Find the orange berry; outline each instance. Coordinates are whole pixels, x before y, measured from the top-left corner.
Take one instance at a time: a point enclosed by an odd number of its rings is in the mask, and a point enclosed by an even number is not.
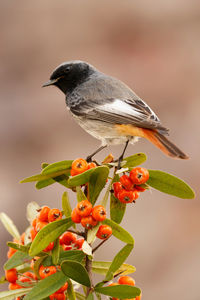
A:
[[[113,183],[114,195],[117,199],[118,197],[118,195],[119,191],[123,190],[123,186],[122,186],[121,182],[115,182]]]
[[[44,222],[39,220],[37,220],[35,228],[36,232],[38,232],[44,227],[48,224],[48,222]]]
[[[59,209],[55,208],[53,209],[51,209],[48,214],[48,221],[51,222],[62,219],[62,213]]]
[[[127,190],[131,190],[133,187],[133,183],[129,177],[130,176],[124,175],[123,174],[120,178],[120,181],[123,187]]]
[[[47,206],[43,206],[43,208],[42,206],[38,216],[38,219],[43,222],[48,222],[48,214],[50,210],[51,209]]]
[[[34,265],[35,263],[40,257],[35,256],[31,261],[31,262],[30,266],[32,270],[34,269]]]
[[[46,266],[41,266],[39,269],[39,274],[41,278],[42,279],[43,279],[57,272],[57,270],[55,266],[50,266],[46,267],[48,266],[44,267]]]
[[[132,277],[128,276],[120,276],[118,280],[118,283],[124,285],[124,284],[127,285],[135,286],[135,281]]]
[[[77,211],[78,214],[82,217],[84,217],[89,216],[92,210],[92,206],[91,202],[87,201],[89,200],[84,200],[80,202],[79,202],[76,207]]]
[[[102,205],[98,205],[94,207],[93,206],[92,212],[92,214],[91,212],[93,218],[98,221],[102,221],[105,220],[106,216],[106,211],[105,207],[102,206]]]
[[[33,280],[31,279],[35,279],[35,275],[33,273],[29,272],[25,272],[24,274],[23,272],[23,275],[19,277],[19,281],[23,283],[25,282],[29,282]]]
[[[48,246],[44,249],[43,250],[44,252],[48,252],[52,250],[54,247],[54,242],[50,242]]]
[[[71,214],[71,218],[74,223],[80,223],[81,221],[81,217],[78,213],[76,208],[74,208]]]
[[[106,225],[101,225],[98,230],[98,231],[96,235],[99,239],[104,239],[102,240],[109,238],[111,236],[112,232],[112,228],[110,226]]]
[[[71,168],[76,175],[79,174],[80,174],[86,171],[88,167],[88,163],[86,162],[87,161],[81,158],[79,158],[77,159],[72,162],[72,166]],[[72,173],[71,174],[73,177]]]
[[[96,163],[92,162],[90,163],[88,163],[88,169],[91,169],[96,167]]]
[[[59,293],[57,294],[65,292],[67,290],[68,286],[68,282],[66,282],[60,289],[55,292],[55,293]]]
[[[10,289],[8,290],[14,290],[23,288],[19,285],[20,284],[15,283],[10,283],[8,288]]]
[[[82,246],[84,242],[84,238],[80,238],[76,240],[74,244],[74,248],[77,249],[81,250],[82,248]]]
[[[65,245],[69,245],[74,244],[77,239],[77,236],[73,233],[66,231],[68,232],[63,233],[60,237],[60,245],[65,244]]]
[[[22,234],[20,238],[22,244],[24,245],[25,233],[26,232],[22,233]]]
[[[81,225],[87,229],[88,229],[88,230],[97,225],[98,222],[90,215],[86,217],[82,217],[81,221]]]
[[[66,298],[65,293],[55,293],[49,296],[50,300],[65,300]]]
[[[132,191],[122,190],[118,193],[118,198],[120,202],[125,203],[131,203],[139,197],[139,192],[136,190]]]
[[[72,246],[70,245],[65,245],[63,244],[62,246],[64,251],[67,251],[72,250]]]
[[[17,250],[13,248],[9,248],[8,252],[7,253],[7,257],[9,258],[13,257],[12,256]]]
[[[139,185],[135,185],[134,188],[135,189],[140,192],[144,192],[146,189]]]
[[[31,240],[33,241],[36,235],[37,235],[37,231],[33,228],[31,228],[30,231]]]
[[[32,222],[31,226],[32,225],[35,229],[38,219],[36,217]]]
[[[6,280],[10,282],[11,283],[15,283],[18,277],[17,272],[17,271],[14,267],[13,269],[5,270],[5,276]]]
[[[149,173],[147,169],[139,167],[132,169],[130,172],[129,176],[131,180],[134,184],[139,185],[145,183],[149,178]]]

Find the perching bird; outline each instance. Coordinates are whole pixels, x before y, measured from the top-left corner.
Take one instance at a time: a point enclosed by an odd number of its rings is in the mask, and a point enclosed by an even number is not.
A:
[[[168,129],[162,126],[159,119],[149,106],[132,91],[129,87],[119,80],[101,72],[91,65],[85,62],[76,60],[63,63],[56,68],[50,76],[50,80],[43,85],[43,87],[54,85],[58,87],[66,96],[66,104],[75,120],[90,134],[101,141],[101,147],[99,148],[87,158],[88,162],[97,153],[108,145],[117,144],[126,144],[123,152],[119,159],[119,166],[129,142],[134,143],[138,137],[143,137],[151,142],[167,155],[174,158],[187,159],[187,155],[183,153],[180,149],[166,138],[168,134]]]

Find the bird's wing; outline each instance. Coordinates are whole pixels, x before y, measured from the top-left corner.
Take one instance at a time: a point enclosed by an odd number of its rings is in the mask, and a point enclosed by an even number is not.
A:
[[[72,112],[76,115],[81,116],[85,116],[87,119],[104,121],[104,122],[116,124],[130,124],[139,127],[151,129],[155,129],[159,130],[163,134],[167,134],[168,131],[169,130],[162,126],[160,120],[148,105],[142,100],[140,98],[136,99],[121,99],[116,98],[112,99],[108,99],[100,100],[96,101],[87,99],[87,102],[83,99],[78,103],[77,103],[70,108]]]

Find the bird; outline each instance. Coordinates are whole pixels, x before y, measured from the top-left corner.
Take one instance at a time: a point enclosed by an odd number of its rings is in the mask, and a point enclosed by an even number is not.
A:
[[[169,134],[169,130],[161,124],[160,120],[151,108],[130,88],[124,83],[118,79],[103,73],[87,62],[78,60],[61,63],[52,73],[49,80],[42,87],[55,86],[61,90],[65,95],[65,101],[68,109],[77,123],[88,133],[101,141],[101,146],[95,151],[87,157],[87,162],[92,161],[93,156],[109,145],[125,144],[124,149],[118,160],[118,167],[119,169],[124,156],[128,143],[133,144],[141,137],[146,139],[152,143],[165,154],[173,158],[184,159],[190,158],[167,138]]]

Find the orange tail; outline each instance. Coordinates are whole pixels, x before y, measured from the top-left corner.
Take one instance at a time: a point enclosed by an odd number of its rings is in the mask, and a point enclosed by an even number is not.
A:
[[[158,132],[150,129],[146,129],[132,126],[133,125],[116,125],[118,132],[123,135],[137,136],[146,138],[147,139],[157,147],[164,153],[169,156],[174,158],[187,159],[189,158],[186,154],[181,151],[177,146],[168,140],[165,136]]]

